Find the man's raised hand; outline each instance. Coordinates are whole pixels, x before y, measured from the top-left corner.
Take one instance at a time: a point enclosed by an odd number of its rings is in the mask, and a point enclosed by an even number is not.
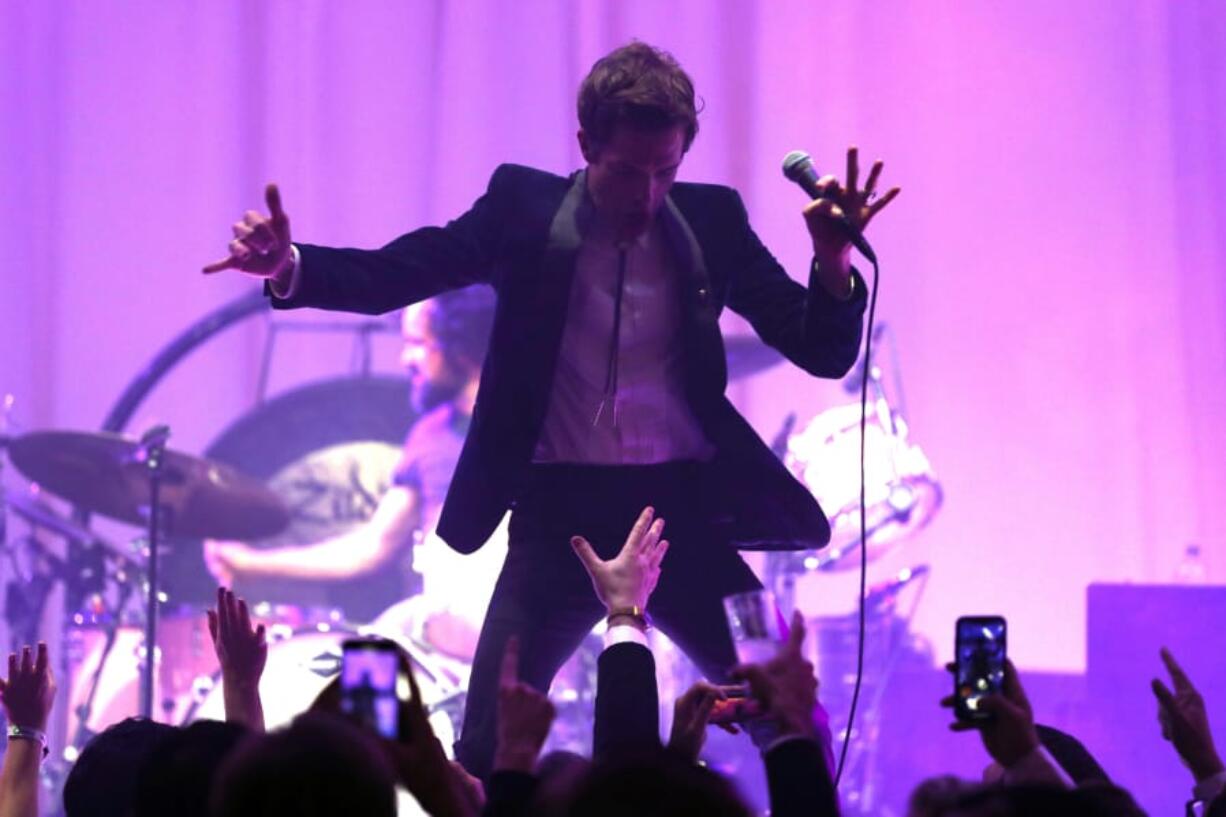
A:
[[[802,646],[806,632],[804,620],[799,611],[794,611],[787,639],[780,647],[776,656],[763,664],[745,664],[734,667],[729,673],[732,678],[747,682],[753,695],[765,710],[765,717],[774,721],[782,734],[803,736],[818,740],[827,749],[829,744],[828,717],[817,701],[818,682],[812,663],[803,656]]]
[[[1216,749],[1209,725],[1203,698],[1170,652],[1163,647],[1160,654],[1173,683],[1173,692],[1160,679],[1154,678],[1150,684],[1158,702],[1158,711],[1163,737],[1171,741],[1182,759],[1199,782],[1223,770],[1223,763]]]
[[[949,726],[952,731],[967,731],[978,730],[987,753],[999,764],[1008,770],[1041,744],[1035,725],[1033,711],[1012,661],[1005,659],[1001,691],[980,698],[979,709],[991,714],[991,719],[971,721],[955,721]],[[955,696],[951,695],[941,699],[941,706],[948,708],[954,708]],[[957,668],[951,663],[946,666],[953,673]]]
[[[269,184],[266,188],[265,195],[269,213],[267,217],[253,210],[247,211],[241,220],[232,225],[233,238],[228,245],[228,256],[205,266],[202,272],[209,274],[228,269],[236,269],[263,278],[282,278],[287,275],[291,265],[291,243],[289,221],[282,207],[279,191],[275,184]]]
[[[626,610],[633,607],[644,610],[659,578],[661,561],[669,548],[669,541],[661,539],[665,524],[663,518],[654,518],[654,510],[649,506],[641,512],[618,555],[607,561],[599,558],[588,541],[581,536],[572,537],[571,544],[591,578],[597,596],[609,612]]]
[[[56,685],[49,662],[47,645],[41,641],[33,652],[30,646],[24,646],[19,656],[15,653],[9,655],[7,676],[0,680],[0,701],[11,725],[45,732],[49,713],[55,696]]]
[[[225,685],[248,689],[257,689],[267,660],[268,648],[264,624],[253,626],[247,604],[227,588],[219,587],[217,593],[217,608],[207,611],[208,626],[222,673]]]
[[[497,739],[494,764],[494,770],[511,770],[531,772],[546,740],[556,713],[553,705],[545,695],[519,678],[519,639],[513,636],[507,642],[500,670],[497,711]]]

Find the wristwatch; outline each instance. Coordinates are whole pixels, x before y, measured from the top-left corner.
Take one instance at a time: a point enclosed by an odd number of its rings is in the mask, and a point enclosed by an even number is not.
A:
[[[645,611],[636,605],[626,608],[618,608],[610,610],[606,618],[606,623],[611,626],[616,618],[629,618],[636,622],[643,630],[649,629],[651,626],[650,620]]]

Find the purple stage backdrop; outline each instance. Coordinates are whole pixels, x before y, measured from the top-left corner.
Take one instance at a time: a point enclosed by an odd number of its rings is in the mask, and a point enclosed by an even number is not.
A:
[[[1211,580],[1226,580],[1226,149],[1226,7],[1215,0],[1044,0],[1006,3],[635,2],[6,2],[0,10],[0,390],[17,396],[14,418],[24,427],[96,428],[119,392],[160,346],[191,321],[256,285],[234,273],[204,277],[199,267],[223,254],[232,222],[247,208],[262,208],[263,183],[279,181],[295,237],[314,242],[373,247],[415,226],[444,221],[468,207],[498,162],[519,162],[565,174],[579,166],[573,95],[596,57],[635,36],[672,51],[694,77],[706,109],[680,178],[735,185],[763,239],[798,278],[807,261],[800,195],[777,169],[788,149],[807,148],[823,170],[840,174],[847,144],[886,161],[883,180],[904,192],[869,230],[883,263],[879,315],[896,335],[912,431],[942,480],[947,502],[933,525],[872,570],[874,577],[910,564],[932,564],[931,580],[915,625],[944,661],[952,650],[952,621],[962,612],[1002,613],[1010,619],[1012,652],[1023,670],[1081,672],[1085,665],[1084,588],[1093,581],[1169,582],[1188,543],[1202,544]],[[198,452],[251,403],[265,329],[255,320],[215,339],[161,385],[131,425],[170,421],[176,447]],[[733,399],[765,437],[792,411],[802,421],[851,399],[835,385],[781,367],[730,387]],[[278,346],[272,389],[345,370],[350,349],[325,336]],[[851,609],[852,577],[803,581],[800,600],[819,613]],[[378,356],[390,365],[396,343],[390,336]],[[729,315],[726,331],[748,329]]]

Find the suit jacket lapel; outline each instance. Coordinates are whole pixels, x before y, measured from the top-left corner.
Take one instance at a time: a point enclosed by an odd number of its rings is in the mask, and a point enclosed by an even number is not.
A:
[[[533,283],[524,294],[528,309],[515,309],[516,314],[528,323],[520,325],[531,348],[516,354],[515,358],[534,369],[524,397],[531,401],[529,412],[532,427],[527,430],[534,440],[546,412],[551,391],[553,374],[565,327],[571,292],[575,276],[576,261],[582,238],[582,223],[585,198],[585,173],[581,171],[576,174],[549,225],[539,263],[538,274],[529,278]]]

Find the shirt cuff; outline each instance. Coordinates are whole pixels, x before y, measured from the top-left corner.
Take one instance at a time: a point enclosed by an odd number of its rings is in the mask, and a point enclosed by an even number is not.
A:
[[[1221,771],[1209,777],[1197,782],[1193,789],[1193,798],[1207,803],[1216,798],[1226,787],[1226,771]]]
[[[1041,744],[1004,770],[1001,780],[1007,785],[1026,783],[1041,783],[1058,785],[1065,788],[1074,788],[1075,784],[1048,752]]]
[[[785,744],[795,741],[807,741],[814,744],[819,744],[819,741],[814,737],[801,734],[791,733],[793,734],[783,734],[768,741],[765,746],[761,748],[761,753],[764,755]]]
[[[604,634],[604,648],[606,649],[617,644],[629,642],[636,643],[646,648],[650,648],[646,633],[632,625],[622,624],[608,626]]]
[[[269,284],[270,290],[277,299],[290,299],[296,294],[299,287],[301,262],[299,251],[295,244],[291,244],[290,255],[290,273],[288,282],[283,289],[275,279],[269,278]]]

